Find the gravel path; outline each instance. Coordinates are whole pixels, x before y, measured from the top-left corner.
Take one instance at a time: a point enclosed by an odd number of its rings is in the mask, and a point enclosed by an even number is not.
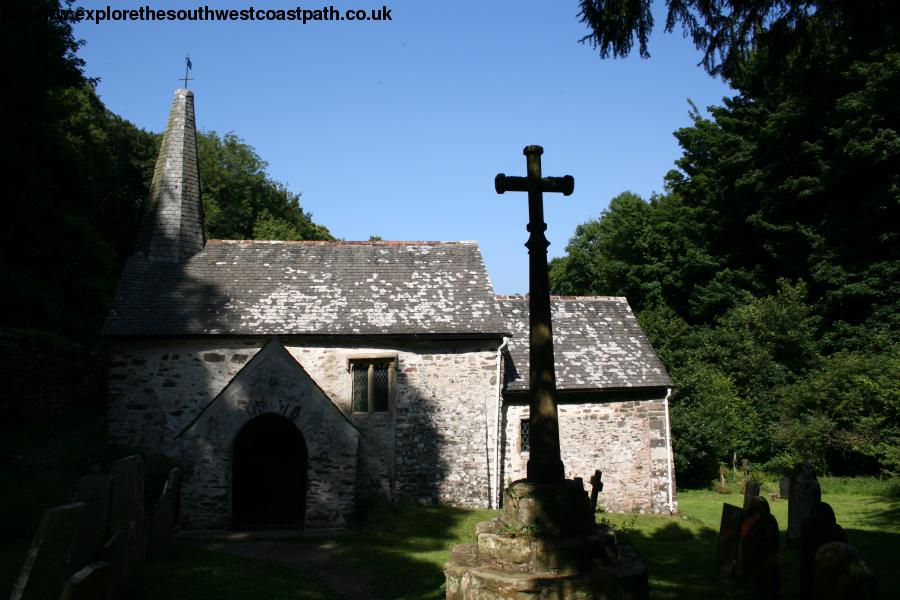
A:
[[[357,566],[342,556],[328,543],[312,543],[253,541],[242,541],[238,542],[207,542],[206,547],[211,550],[237,556],[271,561],[290,566],[301,567],[306,571],[319,577],[336,592],[348,600],[377,600],[372,591],[373,575],[371,571]]]

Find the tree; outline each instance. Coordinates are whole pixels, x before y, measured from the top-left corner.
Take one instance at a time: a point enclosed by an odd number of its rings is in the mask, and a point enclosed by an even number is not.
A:
[[[625,192],[612,199],[599,218],[578,226],[566,249],[567,255],[550,262],[550,284],[555,294],[593,294],[626,296],[636,311],[661,303],[675,308],[681,315],[691,319],[695,316],[691,307],[702,307],[710,302],[709,283],[722,274],[722,262],[710,254],[704,228],[698,226],[699,216],[676,195],[654,196],[648,203],[632,192]]]
[[[673,434],[679,473],[698,483],[713,478],[716,464],[736,448],[755,461],[778,469],[809,458],[835,473],[896,473],[898,379],[895,374],[900,315],[900,241],[895,223],[900,222],[900,63],[899,11],[889,2],[858,5],[842,0],[814,2],[752,0],[744,3],[669,0],[668,30],[680,22],[705,53],[704,67],[728,80],[737,93],[704,117],[694,106],[691,111],[692,125],[675,132],[683,153],[665,179],[667,193],[647,201],[620,194],[598,220],[579,226],[563,257],[552,262],[551,281],[559,292],[626,294],[675,381]],[[643,56],[652,22],[649,2],[625,0],[617,2],[583,2],[582,18],[594,29],[586,40],[596,44],[602,56],[624,56],[637,38]],[[734,415],[743,413],[755,426],[750,439]]]
[[[207,237],[227,239],[327,240],[333,238],[326,228],[313,222],[310,214],[301,209],[299,196],[289,191],[284,185],[270,179],[265,170],[267,165],[254,150],[232,132],[220,137],[215,131],[198,134],[198,148]]]
[[[900,356],[895,345],[877,354],[842,351],[829,356],[818,369],[810,372],[807,377],[781,390],[783,409],[778,432],[785,456],[792,458],[802,458],[813,461],[824,471],[834,471],[855,475],[875,473],[892,476],[900,475],[900,389],[897,384],[900,379]]]
[[[855,54],[862,55],[896,45],[900,39],[900,15],[893,0],[875,0],[863,3],[850,0],[751,0],[740,2],[725,0],[666,0],[667,9],[665,30],[670,33],[679,22],[684,32],[704,54],[701,63],[708,72],[730,80],[739,78],[745,62],[752,55],[765,61],[769,73],[801,72],[799,65],[810,66],[830,51],[831,39],[850,40]],[[650,0],[581,0],[580,20],[591,30],[581,41],[593,44],[603,58],[626,56],[631,52],[636,37],[641,57],[649,57],[648,43],[654,24]]]

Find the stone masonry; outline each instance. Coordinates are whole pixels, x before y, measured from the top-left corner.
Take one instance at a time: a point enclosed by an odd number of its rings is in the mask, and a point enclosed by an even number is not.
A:
[[[624,394],[592,395],[577,401],[563,400],[558,407],[562,459],[569,479],[582,478],[587,487],[594,471],[600,469],[603,473],[604,490],[599,496],[599,504],[609,511],[668,514],[668,483],[663,396],[663,391],[655,398],[636,399]],[[525,477],[529,453],[521,451],[521,422],[528,418],[528,404],[517,402],[504,405],[503,477],[506,484]]]
[[[151,184],[147,215],[143,221],[137,248],[146,252],[150,260],[177,263],[203,249],[204,241],[204,229],[197,150],[193,93],[186,89],[178,89],[174,98]]]
[[[345,415],[358,431],[358,448],[341,447],[340,436],[331,436],[328,449],[314,454],[309,427],[297,422],[310,448],[310,474],[321,468],[329,453],[352,452],[353,466],[343,466],[345,478],[356,482],[338,495],[343,498],[386,492],[400,501],[438,502],[466,506],[486,506],[490,503],[489,488],[494,467],[484,457],[494,456],[496,389],[496,349],[487,344],[467,342],[445,343],[408,342],[391,345],[302,345],[296,340],[272,341],[285,346],[293,359],[315,382],[336,411]],[[240,379],[241,370],[254,358],[268,339],[236,339],[230,347],[200,339],[131,344],[114,354],[111,369],[110,435],[115,442],[159,452],[176,460],[185,471],[182,524],[183,528],[229,528],[228,512],[231,444],[249,415],[230,418],[215,410],[216,405]],[[385,413],[353,413],[350,409],[350,380],[347,361],[363,356],[397,356],[397,366],[391,410]],[[287,407],[291,390],[285,388],[276,394],[254,382],[245,392],[253,416],[261,412],[291,413]],[[353,510],[349,499],[333,518],[315,517],[315,478],[310,478],[308,525],[345,525],[345,513]],[[195,433],[205,420],[214,420],[215,435]],[[252,401],[278,396],[282,400],[255,407]]]

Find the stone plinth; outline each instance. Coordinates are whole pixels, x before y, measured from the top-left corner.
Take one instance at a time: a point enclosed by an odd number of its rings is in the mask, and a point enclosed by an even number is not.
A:
[[[595,524],[590,502],[580,482],[566,480],[557,484],[537,484],[523,480],[512,483],[505,491],[503,515],[476,525],[476,543],[455,547],[451,561],[445,567],[447,600],[532,599],[594,599],[639,600],[649,597],[646,569],[640,557],[629,547],[618,545],[613,530]]]

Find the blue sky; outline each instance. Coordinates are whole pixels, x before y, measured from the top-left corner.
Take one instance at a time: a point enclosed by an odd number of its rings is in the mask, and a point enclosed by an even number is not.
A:
[[[681,153],[671,132],[690,123],[688,97],[701,108],[720,103],[730,89],[696,66],[701,56],[679,32],[663,34],[661,13],[649,48],[653,58],[600,59],[595,49],[577,42],[587,31],[577,18],[577,2],[515,0],[442,2],[388,0],[391,22],[233,22],[80,23],[75,28],[88,76],[100,78],[98,93],[111,110],[148,130],[161,131],[188,52],[192,60],[198,128],[237,133],[269,163],[269,174],[302,196],[301,205],[340,239],[367,239],[372,235],[401,240],[478,240],[497,293],[527,293],[527,202],[524,194],[497,195],[492,188],[495,174],[525,175],[524,145],[542,144],[544,175],[574,175],[576,192],[571,196],[546,195],[545,208],[551,257],[561,255],[577,224],[598,217],[613,196],[628,189],[646,197],[663,187],[662,177]],[[204,2],[156,0],[79,0],[79,7],[191,8]],[[280,0],[206,0],[211,8],[292,8],[299,3]],[[334,0],[337,9],[382,7],[383,1]]]

